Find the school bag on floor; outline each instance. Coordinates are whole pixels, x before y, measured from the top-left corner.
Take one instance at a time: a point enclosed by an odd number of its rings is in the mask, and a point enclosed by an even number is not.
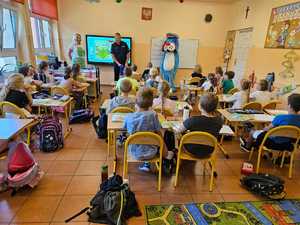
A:
[[[106,139],[108,134],[107,128],[107,124],[108,118],[105,110],[101,109],[100,112],[100,116],[94,117],[92,120],[93,126],[97,134],[98,138],[102,139]]]
[[[23,142],[15,142],[10,144],[9,148],[7,168],[7,181],[8,187],[12,188],[16,190],[27,185],[32,188],[37,185],[40,180],[44,174],[40,169],[38,164],[35,160],[27,144]]]
[[[87,214],[89,217],[88,221],[94,223],[98,223],[114,225],[122,225],[126,224],[126,220],[134,216],[142,216],[138,206],[134,193],[129,190],[128,184],[123,184],[123,180],[121,176],[115,175],[101,184],[100,189],[90,202],[90,206],[82,210],[77,214],[70,218],[65,221],[66,223],[87,211]]]
[[[62,125],[58,118],[53,117],[49,116],[45,116],[47,117],[42,118],[39,129],[40,141],[40,150],[44,152],[53,152],[62,148],[63,148],[64,142],[63,132],[62,129]]]
[[[94,115],[94,112],[90,109],[83,109],[79,110],[74,110],[73,114],[71,115],[69,123],[71,124],[80,123],[84,123],[89,122]]]

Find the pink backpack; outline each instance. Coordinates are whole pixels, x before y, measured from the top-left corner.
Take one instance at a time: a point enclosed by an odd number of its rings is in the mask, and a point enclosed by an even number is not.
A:
[[[16,142],[12,144],[11,143],[9,151],[8,156],[7,172],[8,170],[7,178],[8,186],[16,189],[28,185],[33,188],[39,181],[42,177],[44,173],[40,169],[38,164],[35,160],[27,144],[23,142]]]

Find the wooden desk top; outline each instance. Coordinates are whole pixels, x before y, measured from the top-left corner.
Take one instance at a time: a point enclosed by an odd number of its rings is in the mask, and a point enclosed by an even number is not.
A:
[[[265,110],[267,114],[268,113],[270,115],[276,115],[274,116],[278,115],[283,114],[288,114],[288,111],[286,110],[278,110],[274,109],[276,110],[267,109]]]
[[[0,121],[0,140],[8,140],[21,131],[27,126],[31,124],[34,120],[32,119],[7,119],[1,118]]]
[[[39,107],[39,106],[52,107],[62,106],[63,107],[69,104],[73,99],[71,96],[67,101],[63,101],[55,100],[50,98],[44,99],[33,99],[33,101],[32,106]]]
[[[219,102],[224,103],[228,103],[231,101],[228,101],[228,98],[232,95],[228,94],[219,94],[218,96]]]
[[[218,109],[219,112],[230,122],[244,122],[248,121],[254,123],[267,123],[272,122],[272,121],[274,118],[274,116],[266,114],[243,114],[231,113],[226,110],[228,109]]]

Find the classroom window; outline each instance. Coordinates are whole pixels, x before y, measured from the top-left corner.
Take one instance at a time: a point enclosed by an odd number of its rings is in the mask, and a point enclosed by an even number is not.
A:
[[[52,29],[51,23],[47,20],[36,17],[31,17],[31,24],[33,36],[34,47],[36,50],[36,54],[42,52],[46,53],[51,53],[53,52]]]
[[[16,11],[10,8],[4,7],[4,6],[0,4],[0,59],[0,68],[1,70],[3,67],[3,71],[5,75],[10,72],[16,71],[18,57],[17,46],[17,15]]]

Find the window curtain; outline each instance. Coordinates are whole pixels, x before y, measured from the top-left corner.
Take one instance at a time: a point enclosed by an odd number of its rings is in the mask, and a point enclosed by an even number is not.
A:
[[[32,13],[40,16],[47,17],[47,18],[57,20],[58,18],[57,5],[57,1],[55,0],[31,0],[31,5]]]

